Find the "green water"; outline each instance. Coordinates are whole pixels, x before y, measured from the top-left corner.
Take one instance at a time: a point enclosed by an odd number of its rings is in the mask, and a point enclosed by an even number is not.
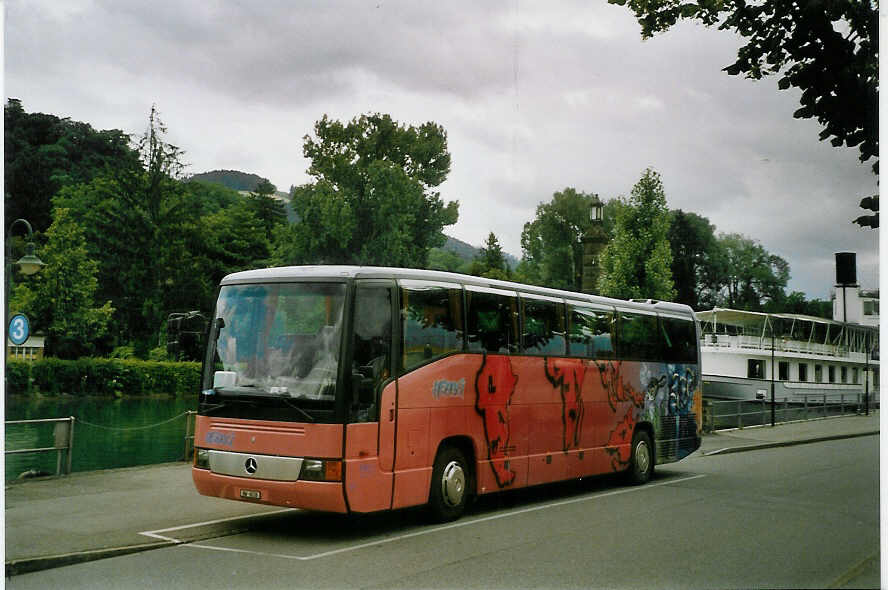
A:
[[[131,399],[120,399],[101,397],[74,397],[42,398],[12,396],[6,399],[5,421],[75,417],[72,471],[86,471],[170,462],[184,459],[185,447],[186,411],[196,409],[197,401],[195,396],[177,397],[156,396]],[[21,425],[7,424],[5,428],[5,444],[7,450],[54,446],[54,424]],[[57,452],[5,455],[5,481],[12,481],[25,471],[34,470],[55,474],[57,465]]]

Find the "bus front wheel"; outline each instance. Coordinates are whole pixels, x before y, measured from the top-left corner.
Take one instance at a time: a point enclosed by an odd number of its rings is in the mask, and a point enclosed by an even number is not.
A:
[[[463,453],[455,447],[444,447],[438,452],[433,469],[429,501],[429,508],[433,519],[438,522],[444,522],[454,520],[460,517],[464,511],[470,491],[470,471]]]
[[[637,430],[634,435],[632,441],[630,465],[627,474],[629,482],[634,485],[640,485],[645,483],[650,480],[654,467],[654,452],[650,437],[646,431],[642,430]]]

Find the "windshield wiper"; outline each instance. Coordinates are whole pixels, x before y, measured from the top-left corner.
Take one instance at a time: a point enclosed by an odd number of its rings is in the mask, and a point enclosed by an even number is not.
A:
[[[301,414],[306,417],[309,422],[314,422],[314,418],[306,411],[298,406],[293,404],[289,402],[290,396],[286,393],[282,393],[278,394],[272,394],[273,396],[283,400],[286,405],[293,409],[297,410]]]
[[[223,396],[228,394],[228,399],[239,401],[248,401],[237,399],[242,395],[246,396],[270,398],[282,400],[287,406],[297,411],[309,421],[313,423],[315,420],[313,416],[299,406],[295,405],[290,402],[291,398],[288,392],[271,392],[264,389],[260,389],[254,384],[246,384],[235,386],[215,389],[215,391]],[[253,399],[251,403],[256,403]]]

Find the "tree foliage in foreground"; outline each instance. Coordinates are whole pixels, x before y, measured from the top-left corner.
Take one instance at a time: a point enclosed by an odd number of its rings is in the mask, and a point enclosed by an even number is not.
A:
[[[308,172],[315,180],[292,190],[292,205],[300,220],[279,234],[275,258],[277,262],[287,264],[312,263],[340,263],[399,266],[421,268],[426,266],[430,248],[443,245],[442,227],[457,222],[458,202],[445,203],[434,189],[444,181],[451,168],[445,129],[431,122],[416,127],[399,124],[388,115],[370,114],[355,118],[347,123],[331,120],[326,115],[314,125],[314,135],[304,137],[304,154],[311,162]]]
[[[642,38],[648,38],[671,27],[680,19],[696,20],[707,26],[717,25],[720,30],[731,30],[745,39],[747,43],[739,49],[736,61],[724,69],[727,73],[757,79],[773,74],[779,75],[779,89],[797,88],[801,91],[800,108],[795,111],[794,118],[815,118],[821,125],[820,141],[829,139],[833,146],[858,147],[861,162],[877,158],[872,170],[878,175],[879,132],[878,113],[879,22],[878,3],[870,0],[825,0],[813,1],[763,0],[700,0],[693,2],[682,0],[607,0],[613,4],[627,6],[634,12],[642,28]],[[857,223],[878,227],[878,212],[873,219]]]

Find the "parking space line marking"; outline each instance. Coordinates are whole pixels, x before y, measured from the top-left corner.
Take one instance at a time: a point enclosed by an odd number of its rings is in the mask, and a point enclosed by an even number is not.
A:
[[[278,514],[295,510],[291,508],[284,509],[224,518],[208,521],[188,524],[148,531],[140,532],[138,534],[149,537],[171,542],[182,543],[187,542],[176,538],[158,534],[161,533],[169,532],[221,523],[237,520],[246,519],[267,515]]]
[[[692,476],[634,487],[615,490],[594,495],[548,503],[470,520],[465,520],[453,523],[395,536],[305,556],[267,553],[249,550],[221,547],[192,543],[188,543],[180,546],[220,551],[240,553],[307,561],[398,541],[438,532],[538,511],[606,497],[614,496],[669,485],[686,482],[704,477],[708,474],[700,474]],[[164,532],[171,529],[162,529],[154,532]],[[188,527],[174,527],[175,529]]]

